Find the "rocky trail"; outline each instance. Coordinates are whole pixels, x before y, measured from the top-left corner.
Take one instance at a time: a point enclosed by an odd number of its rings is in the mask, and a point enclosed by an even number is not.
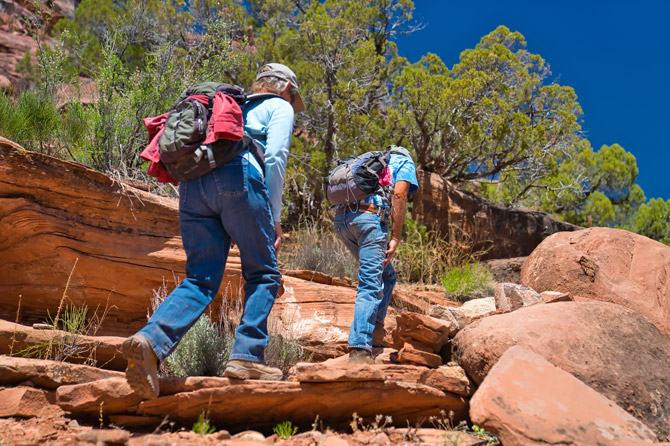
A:
[[[349,367],[345,350],[348,325],[353,315],[355,290],[349,283],[308,271],[287,271],[273,313],[281,330],[289,330],[311,355],[311,361],[296,364],[282,381],[240,381],[217,377],[160,378],[160,397],[142,402],[131,390],[124,379],[125,360],[118,352],[123,339],[145,323],[155,289],[172,288],[183,268],[184,259],[178,232],[175,201],[156,196],[85,167],[27,151],[6,140],[0,142],[0,390],[0,442],[4,444],[229,444],[346,445],[428,444],[489,445],[493,435],[502,445],[658,445],[670,438],[670,342],[667,322],[670,315],[670,247],[625,231],[603,228],[554,233],[537,246],[523,264],[518,282],[500,282],[492,296],[460,304],[446,300],[433,291],[399,286],[393,298],[403,307],[387,317],[385,348],[376,350],[374,365]],[[64,297],[73,305],[106,308],[106,316],[94,336],[80,336],[76,341],[79,360],[59,361],[18,357],[17,352],[61,340],[67,335],[44,325],[48,312],[54,315]],[[213,316],[239,295],[241,280],[237,254],[233,252],[227,268],[225,282],[211,309]],[[272,430],[287,420],[299,430],[289,439],[282,439]],[[203,416],[217,429],[205,436],[192,431],[193,425]]]

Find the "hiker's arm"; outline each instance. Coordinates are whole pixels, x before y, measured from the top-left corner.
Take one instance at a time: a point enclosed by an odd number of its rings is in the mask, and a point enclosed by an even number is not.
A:
[[[395,185],[392,199],[391,220],[391,238],[388,243],[386,253],[386,257],[384,267],[389,263],[394,253],[402,238],[402,231],[406,210],[406,205],[410,184],[408,181],[398,181]]]
[[[279,225],[281,214],[282,194],[285,172],[293,128],[294,116],[293,109],[290,104],[282,99],[269,99],[275,103],[272,108],[267,130],[265,153],[265,180],[268,190],[273,221],[275,222],[276,238],[275,247],[279,248],[281,237],[281,229]]]

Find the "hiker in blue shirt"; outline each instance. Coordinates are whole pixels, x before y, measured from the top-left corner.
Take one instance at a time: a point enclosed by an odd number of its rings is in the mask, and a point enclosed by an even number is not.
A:
[[[244,111],[246,133],[256,139],[264,152],[265,171],[254,156],[248,152],[198,178],[180,183],[179,210],[180,230],[186,256],[186,277],[153,314],[144,328],[123,343],[122,351],[128,360],[126,378],[137,394],[145,398],[155,398],[159,394],[157,375],[158,362],[169,356],[184,335],[202,314],[218,292],[232,240],[239,246],[244,284],[244,309],[224,375],[241,379],[282,379],[282,370],[264,365],[264,351],[268,341],[267,319],[279,289],[280,281],[276,253],[280,246],[282,233],[279,221],[284,175],[292,132],[294,115],[305,110],[298,88],[296,75],[283,64],[272,63],[261,67],[249,92],[248,105]],[[261,100],[253,101],[253,94],[274,93]]]
[[[389,162],[393,190],[391,202],[392,206],[382,196],[375,194],[356,203],[337,206],[334,226],[338,236],[359,262],[358,285],[353,320],[350,330],[348,342],[350,363],[372,363],[372,347],[382,346],[381,342],[384,335],[384,321],[391,298],[396,279],[395,271],[390,261],[401,239],[403,223],[405,218],[407,197],[418,190],[416,168],[409,151],[403,147],[392,146]],[[389,216],[392,226],[389,240]]]

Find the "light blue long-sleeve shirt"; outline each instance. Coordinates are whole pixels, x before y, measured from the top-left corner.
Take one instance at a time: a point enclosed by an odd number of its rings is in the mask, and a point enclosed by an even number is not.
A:
[[[290,103],[281,98],[277,97],[252,102],[244,110],[245,132],[251,135],[266,135],[265,140],[256,139],[264,151],[265,174],[265,183],[268,189],[273,220],[279,223],[281,216],[282,196],[285,173],[294,123],[294,111]],[[261,171],[260,166],[251,153],[245,156],[254,167]]]

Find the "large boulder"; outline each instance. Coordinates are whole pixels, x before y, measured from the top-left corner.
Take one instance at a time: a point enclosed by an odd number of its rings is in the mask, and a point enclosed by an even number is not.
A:
[[[452,184],[436,174],[419,170],[417,174],[420,187],[418,193],[413,196],[413,215],[421,224],[457,240],[459,235],[466,234],[469,239],[476,243],[476,248],[486,249],[483,259],[496,259],[526,256],[532,252],[542,240],[554,233],[561,231],[574,231],[580,227],[559,220],[548,214],[541,212],[507,208],[458,189]]]
[[[522,267],[521,282],[539,292],[550,290],[569,293],[577,300],[593,300],[616,303],[627,307],[643,315],[653,322],[661,331],[670,337],[670,247],[645,237],[627,231],[607,228],[589,228],[581,231],[555,234],[543,241],[528,258]]]
[[[614,402],[651,428],[662,440],[670,436],[670,380],[667,375],[670,368],[670,340],[644,317],[622,306],[599,302],[558,302],[547,305],[534,305],[509,313],[494,315],[476,321],[461,330],[452,341],[453,357],[477,384],[481,383],[497,361],[508,348],[518,345],[543,357],[554,365],[570,373]]]
[[[629,445],[637,441],[653,442],[658,439],[650,429],[621,408],[568,373],[554,366],[538,355],[516,346],[507,350],[489,373],[471,401],[470,414],[473,423],[496,435],[504,445],[542,446],[547,445]]]

